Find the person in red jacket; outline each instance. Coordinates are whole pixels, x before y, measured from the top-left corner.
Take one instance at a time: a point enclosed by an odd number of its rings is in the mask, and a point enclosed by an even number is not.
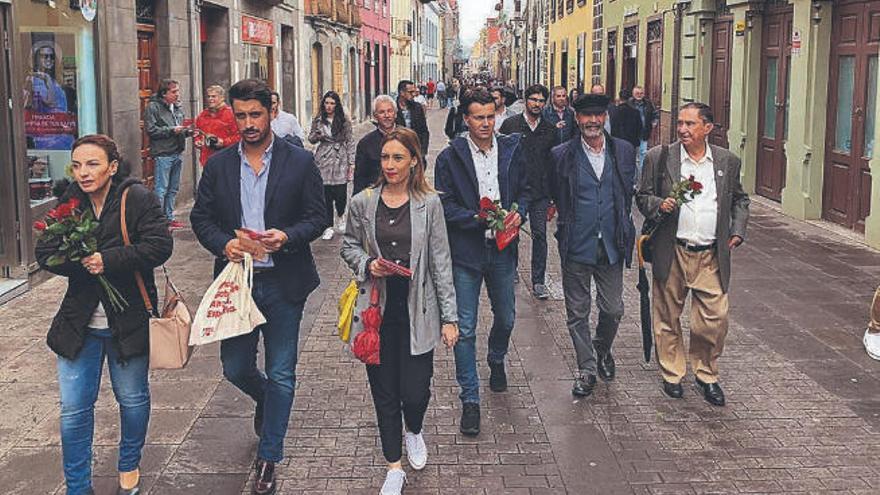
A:
[[[207,101],[207,107],[199,115],[196,120],[195,125],[199,132],[194,142],[195,146],[200,150],[200,163],[203,168],[209,157],[215,152],[239,142],[240,137],[232,110],[224,101],[225,91],[220,85],[212,85],[206,89]]]

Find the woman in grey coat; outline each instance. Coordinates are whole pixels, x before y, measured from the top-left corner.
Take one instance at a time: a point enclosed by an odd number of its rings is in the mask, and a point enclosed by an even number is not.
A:
[[[359,317],[368,306],[373,286],[378,288],[383,316],[380,330],[380,365],[367,365],[367,372],[373,397],[384,455],[388,463],[388,471],[381,495],[400,494],[407,477],[401,467],[401,416],[406,428],[406,447],[409,465],[416,470],[423,469],[427,461],[427,449],[421,430],[430,395],[430,384],[433,371],[433,350],[441,341],[451,349],[458,339],[456,300],[452,276],[452,266],[442,205],[438,193],[425,181],[424,160],[417,135],[408,128],[397,128],[384,138],[381,154],[382,174],[376,187],[365,189],[352,199],[341,254],[355,274],[359,291],[351,332],[352,343],[364,327]],[[412,270],[412,278],[406,278],[383,266],[382,259]]]
[[[310,143],[318,145],[315,151],[315,162],[321,173],[324,185],[324,193],[327,210],[328,226],[323,235],[323,240],[331,240],[334,234],[334,226],[340,233],[345,230],[344,216],[347,197],[347,183],[353,169],[355,157],[355,144],[351,123],[345,114],[339,95],[333,91],[329,91],[323,96],[320,114],[313,119],[309,136]],[[340,221],[334,225],[334,207]]]

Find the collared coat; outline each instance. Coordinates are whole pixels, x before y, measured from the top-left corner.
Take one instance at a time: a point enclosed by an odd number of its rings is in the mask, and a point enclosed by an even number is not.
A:
[[[722,289],[728,292],[731,269],[731,259],[728,241],[734,235],[745,239],[748,220],[750,199],[744,191],[740,181],[741,162],[739,158],[728,150],[712,145],[707,145],[711,147],[717,195],[716,252],[718,259]],[[682,145],[677,141],[669,145],[668,156],[665,164],[658,163],[662,153],[662,146],[654,147],[647,153],[636,200],[639,209],[645,218],[660,218],[660,205],[664,199],[670,196],[673,185],[681,180],[681,159]],[[653,261],[652,265],[653,277],[663,283],[667,280],[675,253],[680,209],[675,211],[672,217],[662,223],[653,235]],[[655,189],[658,181],[660,185],[659,191]],[[659,182],[655,174],[661,174]]]
[[[561,258],[565,259],[569,251],[568,241],[575,223],[574,216],[577,201],[578,181],[578,154],[582,152],[582,140],[577,137],[552,149],[553,166],[550,171],[551,197],[557,206],[558,213],[556,237]],[[635,182],[636,168],[634,148],[628,142],[610,136],[606,133],[605,137],[607,150],[615,169],[612,176],[617,228],[615,243],[621,254],[627,267],[631,266],[633,248],[635,240],[635,229],[631,215],[631,206]]]
[[[435,186],[440,193],[444,208],[453,264],[477,270],[481,269],[481,261],[484,257],[486,224],[476,219],[479,209],[480,191],[470,147],[466,137],[458,137],[437,157],[435,168]],[[498,179],[502,208],[509,210],[514,202],[524,223],[527,218],[528,205],[531,199],[531,190],[526,169],[525,156],[520,145],[520,134],[497,135]],[[512,242],[506,249],[516,249],[518,239]]]
[[[352,127],[350,120],[346,116],[341,134],[334,136],[328,136],[325,132],[320,116],[313,120],[308,138],[310,143],[317,144],[314,154],[314,161],[320,172],[324,185],[342,185],[348,182],[349,169],[355,162],[355,144]]]
[[[432,193],[422,197],[410,194],[411,236],[410,268],[414,275],[409,285],[408,306],[410,321],[411,355],[420,355],[432,350],[439,344],[442,324],[458,322],[455,291],[452,276],[452,264],[442,204],[437,193]],[[376,214],[382,191],[382,186],[366,189],[353,197],[349,208],[341,253],[342,258],[352,270],[359,289],[350,337],[352,343],[357,334],[363,331],[363,323],[360,318],[361,313],[368,308],[373,284],[377,285],[380,292],[380,307],[385,308],[386,294],[384,278],[374,279],[369,275],[368,262],[382,255],[376,237]]]
[[[282,230],[289,239],[278,252],[272,254],[275,275],[281,280],[286,299],[293,302],[303,302],[319,284],[319,277],[310,247],[310,242],[318,238],[326,227],[326,213],[321,176],[314,162],[312,154],[275,136],[266,192],[264,216],[265,228]],[[225,245],[236,237],[235,230],[242,226],[241,190],[240,186],[242,161],[238,146],[231,146],[215,154],[208,160],[198,186],[198,193],[190,217],[193,230],[199,242],[215,256],[214,276],[218,276],[228,262],[225,256]]]

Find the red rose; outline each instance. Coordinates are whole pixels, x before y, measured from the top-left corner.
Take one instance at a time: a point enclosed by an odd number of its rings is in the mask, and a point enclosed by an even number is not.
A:
[[[480,209],[483,210],[488,210],[495,211],[497,208],[495,204],[492,200],[487,197],[483,197],[480,201]]]
[[[38,231],[42,231],[46,230],[47,226],[46,222],[42,221],[37,221],[35,222],[34,223],[34,229]]]
[[[695,177],[694,175],[690,175],[688,179],[688,181],[692,183],[695,182]]]
[[[701,190],[703,189],[703,185],[699,182],[695,181],[694,180],[691,187],[693,192],[697,193],[702,191]]]
[[[488,218],[488,212],[484,210],[482,210],[478,213],[478,217],[482,220],[487,220]]]
[[[72,197],[68,202],[71,208],[71,210],[78,209],[80,205],[80,201],[77,197]]]
[[[61,220],[70,216],[72,212],[72,208],[70,203],[62,203],[56,207],[54,211],[57,216],[53,217],[59,220]]]

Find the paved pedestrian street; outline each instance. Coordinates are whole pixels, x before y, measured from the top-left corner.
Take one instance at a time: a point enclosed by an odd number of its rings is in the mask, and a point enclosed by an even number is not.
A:
[[[491,313],[484,295],[478,332],[483,405],[483,432],[474,439],[458,433],[459,407],[452,351],[436,351],[433,396],[424,427],[430,461],[423,472],[410,471],[406,493],[483,494],[564,494],[827,493],[880,494],[880,364],[866,356],[861,343],[873,291],[880,278],[880,254],[825,227],[793,220],[756,199],[746,245],[734,253],[730,331],[720,369],[729,404],[722,409],[708,405],[688,382],[683,401],[664,396],[655,360],[646,364],[642,357],[635,270],[625,271],[626,313],[614,348],[618,374],[613,383],[600,382],[593,397],[576,401],[570,393],[575,358],[566,326],[556,243],[550,241],[550,301],[537,301],[530,296],[528,237],[521,246],[516,323],[508,364],[509,392],[496,394],[487,390],[488,369],[484,359]],[[337,298],[351,276],[338,254],[341,241],[338,235],[331,241],[316,240],[313,246],[323,284],[308,300],[302,327],[296,398],[285,448],[286,457],[279,467],[280,493],[377,493],[386,473],[363,365],[347,355],[335,334]],[[250,494],[249,476],[257,442],[252,430],[253,402],[222,379],[218,344],[199,348],[186,370],[151,373],[153,412],[142,466],[147,494]],[[56,276],[0,308],[0,494],[63,493],[55,358],[43,341],[67,282]],[[96,414],[94,475],[97,495],[115,493],[119,418],[106,372]],[[212,260],[188,229],[176,232],[171,272],[193,310],[210,281]],[[430,111],[433,159],[442,148],[445,111]]]

